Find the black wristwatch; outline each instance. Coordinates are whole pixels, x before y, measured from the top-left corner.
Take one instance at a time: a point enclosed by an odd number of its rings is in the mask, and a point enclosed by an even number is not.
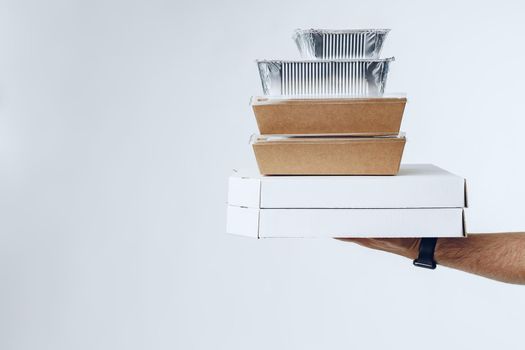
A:
[[[434,255],[435,247],[437,242],[437,238],[421,238],[419,249],[419,253],[418,258],[413,261],[414,265],[419,267],[431,269],[436,269],[436,263],[434,259]]]

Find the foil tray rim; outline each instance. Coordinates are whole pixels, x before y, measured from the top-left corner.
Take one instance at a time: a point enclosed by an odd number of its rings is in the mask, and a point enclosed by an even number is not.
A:
[[[348,63],[357,62],[390,62],[395,61],[395,57],[389,57],[387,58],[364,58],[342,59],[289,59],[291,60],[285,59],[256,59],[255,62],[258,63],[320,63],[327,62],[325,63],[335,62],[339,62],[343,63],[348,62]]]

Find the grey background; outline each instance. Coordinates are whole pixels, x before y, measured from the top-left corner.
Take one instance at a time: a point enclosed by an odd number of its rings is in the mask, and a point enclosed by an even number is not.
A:
[[[355,349],[387,347],[413,349],[428,343],[428,349],[461,348],[489,349],[522,346],[525,303],[523,289],[442,268],[432,272],[413,269],[407,260],[332,240],[254,240],[224,234],[227,176],[233,167],[255,166],[247,138],[257,129],[248,104],[250,95],[261,93],[254,58],[297,58],[291,34],[296,27],[393,27],[382,54],[396,56],[386,90],[407,92],[410,100],[403,127],[409,137],[403,162],[431,162],[469,178],[470,195],[469,230],[480,232],[524,229],[523,95],[524,9],[521,2],[332,1],[68,1],[0,1],[0,349]]]

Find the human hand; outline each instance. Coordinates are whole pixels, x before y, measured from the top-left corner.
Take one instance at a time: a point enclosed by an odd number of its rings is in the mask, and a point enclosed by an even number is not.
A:
[[[525,285],[525,232],[515,232],[513,233],[479,234],[472,234],[465,238],[460,237],[454,238],[438,238],[435,249],[434,259],[438,264],[504,282]],[[342,241],[351,242],[370,248],[400,255],[413,260],[419,255],[420,238],[337,238]]]
[[[336,238],[339,240],[348,242],[352,242],[371,249],[379,250],[400,255],[413,260],[417,258],[419,251],[420,238]]]

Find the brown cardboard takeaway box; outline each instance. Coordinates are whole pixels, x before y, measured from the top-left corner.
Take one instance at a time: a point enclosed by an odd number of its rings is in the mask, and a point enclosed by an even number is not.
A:
[[[352,134],[375,135],[393,135],[399,133],[401,123],[406,103],[406,97],[394,95],[389,97],[375,98],[332,98],[310,99],[289,99],[262,97],[252,97],[251,104],[261,134]]]
[[[252,137],[252,144],[260,172],[264,175],[394,175],[398,173],[404,147],[406,141],[403,134],[392,136],[370,137],[345,137],[341,136],[323,137],[298,137],[261,135]]]

